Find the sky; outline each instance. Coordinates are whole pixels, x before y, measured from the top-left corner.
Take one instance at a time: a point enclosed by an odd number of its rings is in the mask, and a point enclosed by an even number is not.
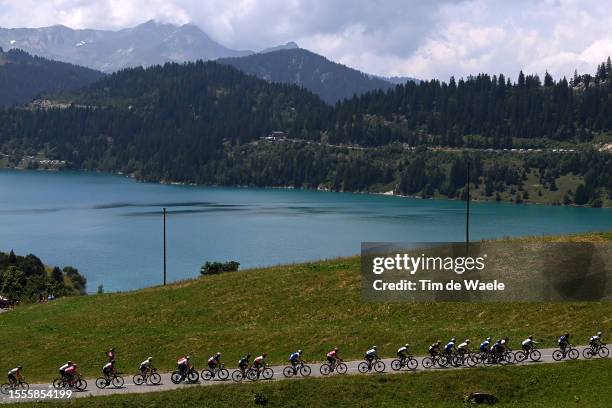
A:
[[[423,79],[461,77],[482,72],[493,74],[503,73],[515,79],[519,70],[542,75],[547,69],[554,77],[571,76],[575,68],[581,73],[594,72],[596,65],[612,54],[612,0],[544,0],[540,1],[514,0],[423,1],[399,0],[100,0],[0,0],[0,27],[37,27],[61,24],[74,28],[120,29],[136,25],[151,19],[174,24],[194,23],[216,41],[231,48],[257,50],[291,41],[333,60],[369,73],[390,76],[409,76]]]

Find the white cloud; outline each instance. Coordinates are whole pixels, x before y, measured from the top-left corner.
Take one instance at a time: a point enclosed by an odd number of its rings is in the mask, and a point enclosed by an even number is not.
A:
[[[458,77],[480,72],[503,73],[515,78],[519,70],[541,73],[547,70],[556,76],[569,75],[575,70],[592,72],[596,64],[612,53],[612,3],[592,0],[550,0],[538,1],[470,0],[464,1],[340,0],[49,0],[0,0],[0,27],[28,27],[61,24],[76,28],[94,28],[117,29],[132,26],[153,18],[161,21],[179,24],[191,22],[199,26],[214,39],[227,46],[239,49],[259,49],[293,40],[302,46],[337,61],[371,73],[447,79],[451,75]]]

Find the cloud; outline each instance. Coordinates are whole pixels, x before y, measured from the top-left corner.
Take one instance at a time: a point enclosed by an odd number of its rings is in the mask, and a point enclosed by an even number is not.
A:
[[[449,1],[359,0],[126,0],[0,0],[0,27],[30,27],[62,24],[75,28],[93,28],[116,29],[132,26],[151,19],[177,24],[192,23],[199,26],[218,42],[236,49],[259,49],[293,40],[302,46],[336,61],[372,73],[446,79],[452,75],[459,77],[481,72],[502,73],[515,78],[520,69],[530,73],[543,73],[546,69],[555,76],[571,75],[575,68],[582,72],[592,72],[596,64],[612,53],[612,3],[592,0],[527,1],[481,0]]]

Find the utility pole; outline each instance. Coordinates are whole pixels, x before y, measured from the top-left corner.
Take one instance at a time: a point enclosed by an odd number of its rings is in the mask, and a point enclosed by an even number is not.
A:
[[[466,255],[469,250],[469,232],[470,210],[470,171],[471,163],[469,158],[467,158],[467,178],[466,183],[467,185],[466,190],[467,194],[466,201],[466,235],[465,239],[466,243]]]
[[[163,285],[165,286],[167,282],[167,265],[166,244],[166,209],[164,206],[163,211]]]

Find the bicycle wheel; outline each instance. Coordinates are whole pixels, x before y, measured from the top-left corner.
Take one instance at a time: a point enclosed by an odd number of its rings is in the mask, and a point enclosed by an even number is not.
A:
[[[325,376],[330,374],[331,370],[331,368],[329,364],[322,364],[320,367],[320,371],[321,375]]]
[[[189,382],[194,383],[198,382],[199,378],[199,373],[194,369],[193,369],[188,373],[188,377]]]
[[[20,389],[25,391],[29,390],[30,387],[28,383],[26,382],[20,382],[18,386]]]
[[[520,350],[515,353],[515,360],[520,363],[521,362],[522,362],[527,358],[527,354],[524,351]]]
[[[603,346],[601,346],[598,351],[598,355],[603,358],[607,358],[609,355],[609,350],[607,347]]]
[[[211,370],[205,369],[203,371],[202,369],[201,375],[200,373],[202,379],[206,381],[209,381],[213,379],[214,378],[214,374]]]
[[[144,379],[142,375],[141,374],[137,374],[133,376],[133,383],[138,386],[142,385],[144,383]]]
[[[78,379],[75,383],[75,388],[80,391],[85,391],[87,388],[87,381],[84,379]]]
[[[430,357],[424,357],[422,361],[422,366],[427,369],[432,368],[434,364],[434,362],[432,358]]]
[[[381,373],[385,371],[386,367],[384,362],[380,360],[379,360],[374,363],[373,367],[376,372]]]
[[[232,380],[236,382],[240,382],[242,381],[244,377],[242,371],[240,370],[234,370],[232,373]]]
[[[311,372],[311,367],[308,365],[304,365],[300,368],[300,372],[303,377],[307,377],[310,376]]]
[[[535,362],[540,361],[541,357],[541,352],[538,350],[537,349],[533,349],[530,354],[529,356],[531,360]]]
[[[10,385],[7,383],[3,383],[5,384],[0,385],[0,393],[4,394],[5,395],[9,394],[10,390]]]
[[[171,379],[172,383],[177,384],[181,383],[183,379],[183,378],[182,374],[178,371],[175,371],[171,373]]]
[[[568,353],[568,357],[572,360],[575,360],[579,358],[579,353],[577,349],[573,348],[571,349],[570,349]]]
[[[255,369],[249,369],[246,374],[246,378],[251,381],[257,381],[259,378],[259,372]]]
[[[60,389],[65,387],[63,380],[61,378],[57,378],[53,380],[52,384],[55,389]]]
[[[594,355],[593,351],[591,347],[586,347],[588,348],[583,349],[582,354],[585,359],[591,359]]]
[[[507,350],[504,356],[504,357],[507,363],[510,364],[514,363],[515,362],[514,355],[512,352],[513,351]]]
[[[343,374],[347,373],[348,369],[348,367],[345,363],[341,362],[342,363],[337,364],[335,371],[339,374]]]
[[[398,359],[394,359],[393,361],[392,359],[391,366],[392,370],[397,371],[399,371],[402,367],[402,362]]]
[[[161,376],[158,373],[154,372],[149,376],[149,380],[152,385],[156,385],[160,384],[161,380]]]
[[[228,379],[229,377],[229,372],[227,369],[223,368],[222,368],[218,370],[217,374],[217,378],[220,380],[224,381]]]
[[[96,379],[95,384],[97,388],[102,389],[106,388],[108,384],[106,378],[102,377],[100,377]]]
[[[115,376],[112,380],[112,385],[116,388],[122,388],[124,385],[124,378],[121,376]]]
[[[358,366],[358,371],[363,374],[364,373],[368,373],[366,372],[370,371],[370,368],[367,362],[360,362]]]
[[[267,367],[262,372],[262,378],[266,380],[272,379],[272,378],[274,374],[273,370],[271,368]]]
[[[416,370],[418,366],[418,361],[414,358],[408,358],[407,362],[406,360],[406,365],[409,370]]]
[[[442,355],[440,356],[439,356],[437,360],[437,364],[441,367],[446,367],[450,362],[450,361],[449,357]]]
[[[287,378],[290,378],[294,376],[295,372],[294,373],[294,368],[291,366],[286,366],[283,371],[283,375]]]
[[[466,363],[468,367],[475,367],[477,364],[477,360],[474,355],[466,355],[465,358],[465,363]]]
[[[559,361],[563,359],[564,357],[564,355],[562,351],[558,349],[552,353],[552,357],[555,361]]]

